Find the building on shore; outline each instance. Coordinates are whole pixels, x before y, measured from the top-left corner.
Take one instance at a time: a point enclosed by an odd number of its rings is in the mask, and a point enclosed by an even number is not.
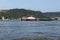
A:
[[[54,19],[56,20],[60,20],[60,17],[55,17]]]
[[[2,20],[4,20],[5,19],[2,15]]]
[[[10,19],[3,17],[5,16],[2,16],[2,20],[8,20]]]

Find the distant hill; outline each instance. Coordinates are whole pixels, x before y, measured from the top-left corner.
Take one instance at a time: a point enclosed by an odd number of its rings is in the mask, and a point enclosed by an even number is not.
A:
[[[33,16],[39,18],[46,18],[46,16],[40,11],[36,11],[23,9],[11,9],[9,10],[4,10],[0,11],[0,16],[3,16],[11,19],[12,18],[16,18],[14,19],[19,18],[20,18],[24,16]]]
[[[47,12],[43,14],[46,15],[48,17],[60,17],[60,12]]]

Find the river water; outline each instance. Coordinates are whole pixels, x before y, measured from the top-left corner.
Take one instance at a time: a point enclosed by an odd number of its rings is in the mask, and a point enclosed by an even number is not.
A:
[[[15,20],[11,20],[5,21],[7,20],[4,21],[0,20],[0,40],[60,40],[60,21],[23,21]]]

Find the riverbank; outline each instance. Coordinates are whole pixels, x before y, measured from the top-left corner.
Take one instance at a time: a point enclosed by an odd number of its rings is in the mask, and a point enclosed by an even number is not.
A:
[[[30,38],[26,37],[28,38],[24,38],[12,39],[15,40],[55,40],[51,38],[50,38],[38,37],[34,38]]]

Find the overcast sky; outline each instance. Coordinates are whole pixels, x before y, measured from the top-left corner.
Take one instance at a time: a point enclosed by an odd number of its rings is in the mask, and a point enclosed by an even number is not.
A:
[[[0,9],[9,9],[16,8],[20,8],[21,9],[22,8],[27,9],[40,11],[45,12],[49,12],[53,11],[51,12],[60,11],[60,0],[0,0]]]

